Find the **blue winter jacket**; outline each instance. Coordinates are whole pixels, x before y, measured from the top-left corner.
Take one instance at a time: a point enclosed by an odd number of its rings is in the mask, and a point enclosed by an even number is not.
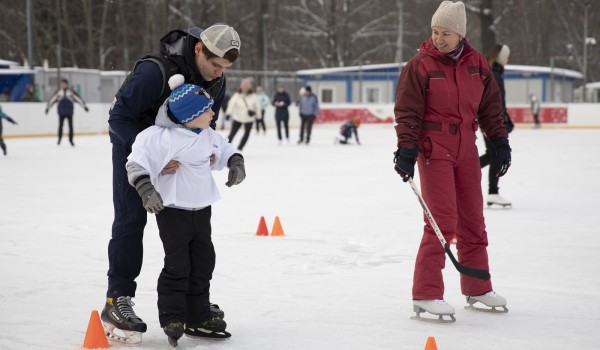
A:
[[[124,145],[130,149],[138,133],[152,125],[144,117],[160,98],[164,85],[163,75],[158,64],[150,60],[145,60],[136,65],[130,77],[122,86],[109,111],[109,126],[111,143]],[[193,74],[192,83],[204,87],[208,82],[203,79],[196,67],[192,45],[187,43],[187,37],[183,36],[173,46],[181,50],[188,68]],[[225,80],[218,96],[214,98],[215,102],[212,108],[215,113],[210,127],[215,128],[221,106],[226,89]]]

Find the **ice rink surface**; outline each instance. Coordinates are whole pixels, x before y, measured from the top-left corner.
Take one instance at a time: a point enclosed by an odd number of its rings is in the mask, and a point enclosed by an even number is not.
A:
[[[254,131],[244,151],[247,179],[240,186],[226,188],[226,171],[215,173],[222,199],[213,206],[213,239],[217,253],[217,264],[212,282],[211,299],[223,308],[232,338],[222,342],[181,339],[179,349],[309,350],[314,349],[423,349],[428,336],[434,336],[439,350],[506,350],[599,349],[600,341],[597,335],[600,322],[600,130],[544,129],[517,128],[511,135],[513,166],[500,182],[501,194],[514,203],[512,210],[485,209],[490,245],[488,250],[494,289],[508,299],[509,314],[489,314],[464,310],[465,300],[459,289],[459,275],[448,260],[445,271],[446,300],[456,308],[456,323],[443,325],[413,321],[411,294],[413,265],[422,232],[423,220],[421,209],[409,186],[401,181],[392,166],[395,136],[391,125],[362,125],[359,130],[362,146],[333,145],[339,125],[316,125],[310,146],[296,144],[298,129],[291,129],[291,143],[278,146],[274,128],[258,136]],[[58,147],[54,138],[7,138],[8,156],[0,157],[0,349],[78,349],[83,343],[91,311],[102,309],[107,285],[107,248],[112,224],[111,146],[106,135],[76,137],[74,149],[66,140]],[[167,349],[167,340],[158,324],[156,281],[162,267],[163,251],[154,219],[150,214],[144,240],[145,258],[133,309],[149,325],[141,349]],[[257,237],[256,232],[261,215],[271,230],[275,216],[280,217],[285,237]],[[487,190],[487,168],[481,186]]]

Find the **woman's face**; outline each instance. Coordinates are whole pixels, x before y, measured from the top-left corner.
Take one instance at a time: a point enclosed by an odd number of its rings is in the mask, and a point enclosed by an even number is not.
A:
[[[458,46],[461,40],[461,36],[458,34],[446,28],[435,26],[432,29],[432,40],[435,46],[440,52],[445,53],[449,52]]]
[[[240,88],[242,91],[243,92],[248,92],[252,87],[251,82],[247,79],[243,79],[240,84]]]

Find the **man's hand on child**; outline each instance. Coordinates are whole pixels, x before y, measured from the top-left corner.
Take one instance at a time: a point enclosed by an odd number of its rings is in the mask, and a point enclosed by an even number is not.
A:
[[[164,175],[165,174],[174,174],[178,168],[179,168],[180,164],[178,161],[174,160],[170,160],[167,164],[163,169],[161,173]]]

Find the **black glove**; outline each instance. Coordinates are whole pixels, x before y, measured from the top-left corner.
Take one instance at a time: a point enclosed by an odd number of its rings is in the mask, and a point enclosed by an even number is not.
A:
[[[87,112],[89,112],[89,108],[86,106],[84,106],[84,110]]]
[[[506,129],[508,133],[510,133],[512,132],[514,128],[514,124],[509,114],[505,110],[503,114],[503,121]]]
[[[45,110],[45,114],[47,115],[49,111],[49,110],[47,107]]]
[[[237,153],[232,155],[229,159],[227,164],[229,168],[228,180],[225,184],[229,187],[240,184],[244,180],[246,176],[243,156]]]
[[[162,199],[160,195],[152,184],[148,176],[142,176],[137,179],[134,185],[140,196],[144,207],[149,213],[157,214],[164,208]]]
[[[491,140],[495,147],[496,152],[496,156],[495,161],[497,164],[497,169],[500,169],[496,175],[498,177],[505,175],[507,171],[511,164],[511,150],[508,139],[504,137],[497,137]]]
[[[404,182],[407,182],[409,178],[413,178],[414,174],[414,167],[418,153],[418,149],[398,149],[394,154],[395,169],[397,173],[401,176]]]

